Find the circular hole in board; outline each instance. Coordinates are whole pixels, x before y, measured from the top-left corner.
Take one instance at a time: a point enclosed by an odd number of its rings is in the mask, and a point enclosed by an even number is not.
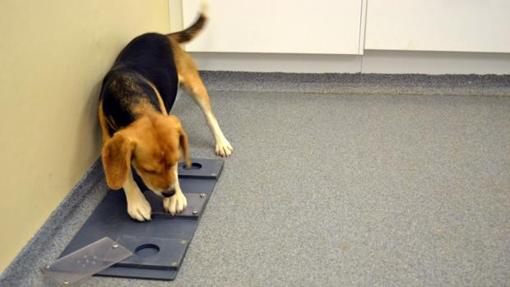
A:
[[[190,170],[195,170],[200,169],[202,168],[202,164],[195,162],[194,161],[188,169],[185,164],[182,165],[183,169]]]
[[[135,250],[135,254],[138,256],[143,257],[147,257],[152,256],[158,253],[160,250],[159,246],[152,244],[148,243],[150,244],[145,244],[138,246]]]

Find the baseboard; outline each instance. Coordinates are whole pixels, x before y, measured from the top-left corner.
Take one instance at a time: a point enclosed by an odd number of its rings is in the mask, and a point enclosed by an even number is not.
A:
[[[412,74],[504,74],[510,74],[510,54],[496,53],[477,53],[455,52],[426,52],[404,51],[385,51],[365,50],[362,67],[362,73]]]
[[[359,73],[361,70],[361,57],[354,55],[322,55],[300,54],[283,54],[261,53],[223,53],[201,52],[192,52],[193,57],[201,70],[232,71],[261,72],[305,73]]]
[[[361,95],[432,95],[455,96],[459,95],[468,96],[510,96],[510,75],[435,75],[401,74],[324,73],[320,74],[314,73],[267,73],[245,72],[211,71],[202,71],[201,75],[209,91],[249,91],[264,92],[273,94],[280,93],[301,93],[318,94]]]
[[[364,56],[346,55],[285,54],[243,53],[216,53],[196,52],[192,54],[201,70],[228,71],[301,73],[374,73],[399,74],[510,74],[510,54],[484,53],[431,52],[385,51],[366,50]]]

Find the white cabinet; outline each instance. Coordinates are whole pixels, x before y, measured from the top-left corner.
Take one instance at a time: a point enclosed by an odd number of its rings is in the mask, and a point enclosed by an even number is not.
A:
[[[431,73],[489,73],[508,74],[510,67],[510,0],[291,0],[210,0],[210,20],[203,33],[185,47],[188,51],[195,52],[193,56],[201,68],[207,70],[223,70],[281,72],[320,72]],[[188,26],[195,20],[199,7],[199,0],[169,0],[173,31]]]
[[[210,0],[210,20],[204,32],[186,47],[188,51],[201,52],[231,52],[254,53],[327,54],[359,54],[363,51],[360,42],[362,0],[257,0]],[[184,0],[182,4],[183,8],[183,23],[185,28],[196,19],[199,4],[199,0]]]
[[[368,0],[365,42],[365,49],[390,50],[439,51],[472,52],[510,52],[510,0],[372,0]]]

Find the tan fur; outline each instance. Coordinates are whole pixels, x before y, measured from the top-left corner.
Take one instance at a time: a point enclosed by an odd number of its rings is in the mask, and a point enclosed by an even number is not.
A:
[[[193,24],[187,28],[183,30],[169,34],[170,37],[179,43],[186,43],[190,41],[196,37],[203,29],[208,19],[208,0],[201,0],[200,12],[199,17],[195,20]]]
[[[107,141],[102,150],[102,159],[107,182],[108,186],[114,189],[120,189],[126,180],[127,178],[127,173],[130,172],[131,157],[136,144],[123,133],[117,133],[116,135]]]
[[[102,102],[100,102],[98,108],[98,114],[99,122],[101,130],[103,145],[110,139],[110,136],[108,130],[108,126],[107,121],[104,114],[103,110],[103,106]]]
[[[132,105],[131,109],[134,114],[138,117],[142,117],[148,115],[154,115],[160,113],[154,107],[148,100],[145,99],[140,101],[133,104]]]
[[[161,112],[148,102],[142,101],[132,102],[129,107],[137,119],[124,129],[118,130],[114,121],[105,116],[102,103],[99,104],[98,113],[103,139],[102,159],[108,186],[113,189],[123,188],[126,194],[128,212],[131,217],[140,221],[151,220],[151,208],[131,175],[131,166],[135,169],[145,183],[153,192],[160,194],[175,189],[175,194],[169,198],[164,198],[164,208],[172,214],[182,212],[187,205],[187,200],[180,188],[178,177],[178,161],[182,157],[188,167],[192,165],[189,155],[189,142],[188,137],[177,117],[168,114],[162,98],[157,88],[153,83],[143,79],[154,91],[157,97]],[[209,96],[195,64],[190,55],[183,50],[179,43],[191,40],[200,32],[207,19],[207,4],[203,0],[201,15],[193,25],[184,31],[166,35],[172,48],[180,85],[188,92],[199,105],[214,136],[216,143],[215,151],[218,155],[229,156],[232,152],[232,147],[222,132],[212,110]],[[117,83],[111,84],[126,85],[135,93],[141,93],[140,87],[136,86],[128,75]],[[116,130],[112,137],[109,130]]]
[[[182,49],[177,40],[170,35],[169,38],[173,52],[178,74],[179,83],[198,104],[203,112],[209,127],[215,139],[216,143],[215,150],[218,155],[226,157],[232,153],[233,149],[223,133],[212,110],[210,98],[197,69],[196,65],[190,55]]]
[[[148,187],[157,192],[162,192],[166,191],[175,184],[176,179],[171,172],[171,168],[176,165],[181,156],[180,147],[183,149],[182,155],[187,163],[191,163],[188,152],[188,140],[180,122],[175,116],[166,116],[154,113],[150,113],[141,117],[126,128],[118,132],[110,139],[106,141],[103,150],[103,162],[108,185],[113,189],[120,189],[126,178],[132,164]]]
[[[174,60],[176,64],[179,79],[179,83],[193,96],[197,96],[196,100],[198,100],[206,106],[206,108],[210,110],[210,100],[205,87],[200,77],[198,72],[197,67],[193,60],[189,54],[183,50],[176,40],[170,37],[172,47],[174,54]]]
[[[152,88],[156,95],[157,96],[159,105],[161,110],[164,115],[168,115],[168,113],[164,104],[164,102],[158,90],[154,85],[153,83],[144,79],[147,84]]]

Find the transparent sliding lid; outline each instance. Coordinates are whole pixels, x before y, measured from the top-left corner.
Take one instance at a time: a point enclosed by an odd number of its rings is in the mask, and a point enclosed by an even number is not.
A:
[[[78,282],[85,278],[93,275],[129,257],[133,255],[131,251],[109,238],[106,237],[94,242],[59,259],[52,264],[42,268],[43,274],[61,285],[69,285]]]

